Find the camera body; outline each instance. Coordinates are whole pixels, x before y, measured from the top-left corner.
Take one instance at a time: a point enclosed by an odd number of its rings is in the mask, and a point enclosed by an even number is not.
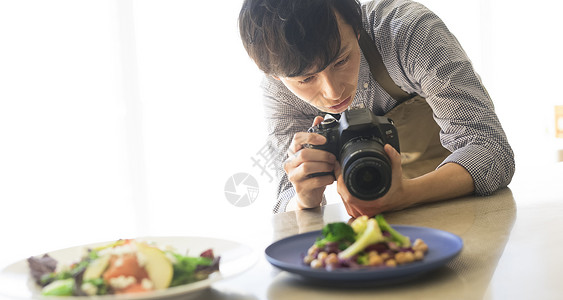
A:
[[[357,198],[363,200],[374,200],[386,194],[391,184],[391,163],[383,148],[385,144],[389,144],[400,152],[397,130],[391,119],[373,114],[368,108],[359,108],[351,108],[342,113],[340,120],[332,118],[327,118],[319,125],[311,127],[308,132],[312,132],[324,135],[328,142],[322,145],[305,145],[310,148],[324,150],[333,153],[341,164],[344,181],[350,193]]]

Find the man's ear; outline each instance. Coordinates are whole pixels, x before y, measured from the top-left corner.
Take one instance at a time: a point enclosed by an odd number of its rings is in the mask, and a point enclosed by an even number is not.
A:
[[[271,77],[279,81],[281,80],[278,76],[272,75],[270,75]]]

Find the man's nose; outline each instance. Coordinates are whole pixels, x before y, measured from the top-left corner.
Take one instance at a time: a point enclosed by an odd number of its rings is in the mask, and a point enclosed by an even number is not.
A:
[[[336,77],[332,74],[325,74],[322,78],[323,81],[322,94],[323,97],[328,100],[339,100],[341,97],[343,93],[343,86]]]

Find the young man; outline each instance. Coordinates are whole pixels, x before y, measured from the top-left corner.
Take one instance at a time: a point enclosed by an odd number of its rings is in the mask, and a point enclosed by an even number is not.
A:
[[[270,151],[275,154],[278,173],[278,198],[273,212],[317,207],[323,203],[325,188],[336,180],[338,191],[350,216],[373,215],[384,211],[399,209],[421,203],[449,199],[470,194],[485,195],[505,186],[511,181],[515,168],[513,152],[496,115],[490,98],[462,48],[440,19],[421,4],[407,0],[377,0],[361,4],[355,0],[246,0],[240,12],[239,23],[241,38],[249,55],[266,75],[264,82],[266,116],[268,123]],[[338,114],[353,106],[360,105],[370,109],[375,115],[387,115],[397,123],[403,158],[392,146],[386,144],[384,149],[391,162],[392,182],[389,191],[381,198],[365,201],[352,196],[343,181],[341,167],[335,156],[328,152],[302,146],[306,144],[321,145],[327,141],[322,135],[307,132],[308,128],[321,122],[325,113]],[[403,145],[415,150],[403,153]],[[328,172],[326,176],[310,176],[321,172]],[[430,145],[435,136],[437,147]]]

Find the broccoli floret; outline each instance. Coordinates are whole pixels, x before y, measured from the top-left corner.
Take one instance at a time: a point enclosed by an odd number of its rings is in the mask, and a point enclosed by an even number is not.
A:
[[[339,254],[339,258],[344,259],[349,258],[361,252],[368,246],[375,243],[380,242],[384,240],[384,238],[376,220],[372,218],[369,218],[366,223],[366,227],[364,231],[358,236],[355,242]]]
[[[357,235],[358,236],[365,231],[369,217],[365,215],[364,215],[357,218],[351,223],[351,227],[352,227],[354,231]]]
[[[323,238],[319,238],[316,242],[316,245],[321,248],[325,246],[329,242],[336,242],[341,243],[345,242],[354,243],[356,235],[354,231],[351,226],[343,222],[337,222],[335,223],[329,223],[323,227],[322,232]]]
[[[404,247],[406,248],[411,246],[411,242],[409,237],[403,235],[398,232],[389,225],[381,214],[377,214],[375,218],[376,219],[378,224],[382,231],[383,230],[389,232],[392,238],[399,246]]]

